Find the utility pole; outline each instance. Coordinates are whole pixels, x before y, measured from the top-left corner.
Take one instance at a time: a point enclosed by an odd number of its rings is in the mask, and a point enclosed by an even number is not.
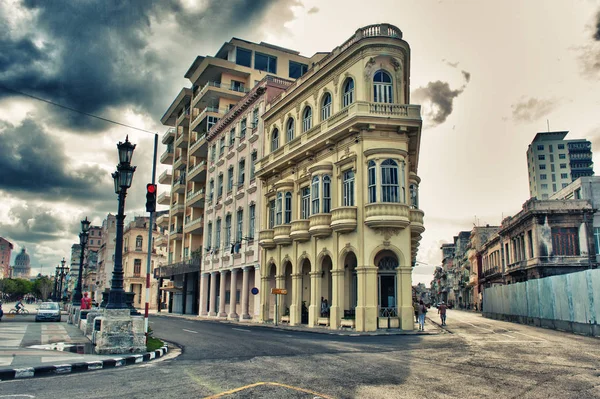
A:
[[[148,341],[149,313],[150,292],[151,266],[152,247],[153,225],[153,221],[154,211],[150,210],[149,215],[148,242],[147,248],[148,248],[146,276],[145,311],[144,318],[146,344]],[[156,170],[157,151],[158,141],[158,134],[155,132],[154,139],[153,166],[152,169],[152,179],[151,183],[155,188]],[[156,197],[156,192],[154,192],[154,197]]]

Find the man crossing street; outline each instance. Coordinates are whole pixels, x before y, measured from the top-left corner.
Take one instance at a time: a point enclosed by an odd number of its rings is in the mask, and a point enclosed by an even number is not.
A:
[[[446,314],[447,308],[446,304],[442,301],[438,306],[438,313],[440,316],[442,324],[442,326],[446,326]]]

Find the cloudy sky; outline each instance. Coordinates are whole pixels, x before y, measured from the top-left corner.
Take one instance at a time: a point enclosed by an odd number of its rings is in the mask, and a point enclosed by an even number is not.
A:
[[[5,0],[0,5],[0,87],[0,235],[15,243],[17,253],[24,245],[31,254],[34,272],[49,272],[77,240],[80,220],[87,215],[96,224],[118,207],[110,175],[117,162],[116,143],[127,135],[137,146],[133,159],[138,168],[127,201],[127,215],[143,214],[144,191],[151,174],[152,135],[104,122],[16,94],[12,89],[160,134],[166,130],[158,121],[181,87],[191,83],[182,77],[197,55],[213,55],[222,44],[234,36],[257,42],[263,41],[300,51],[304,56],[332,49],[350,37],[358,27],[387,21],[399,27],[412,48],[411,79],[412,103],[422,104],[424,123],[419,170],[421,207],[426,213],[426,227],[413,276],[415,282],[430,283],[433,267],[441,262],[440,245],[475,224],[499,224],[503,216],[516,213],[528,196],[525,150],[537,131],[555,130],[570,130],[569,138],[588,138],[600,160],[600,2],[587,0],[559,1],[529,0],[481,1],[333,0],[169,0],[141,1],[91,0],[81,1]]]

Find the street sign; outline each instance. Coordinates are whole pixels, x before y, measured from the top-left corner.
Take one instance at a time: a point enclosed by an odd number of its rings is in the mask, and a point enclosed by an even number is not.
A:
[[[259,292],[258,288],[254,287],[251,289],[251,293],[254,295],[257,295]]]
[[[271,290],[271,294],[280,295],[287,295],[287,289],[276,288],[272,288]]]

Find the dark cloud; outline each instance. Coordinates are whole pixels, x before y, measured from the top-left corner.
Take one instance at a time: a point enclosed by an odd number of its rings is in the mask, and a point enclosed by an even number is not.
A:
[[[593,39],[597,41],[600,41],[600,11],[599,11],[596,16],[596,21],[595,30],[593,35]]]
[[[65,156],[63,144],[45,131],[31,119],[25,119],[18,127],[5,123],[0,125],[0,179],[0,190],[4,190],[14,193],[29,194],[47,201],[56,201],[83,200],[93,202],[106,200],[114,196],[109,175],[103,170],[96,167],[87,166],[76,169],[70,168],[70,160]]]
[[[169,94],[179,90],[183,73],[200,50],[216,43],[222,43],[234,35],[257,26],[275,0],[241,0],[224,2],[211,0],[194,9],[186,8],[182,0],[122,1],[93,0],[63,2],[36,0],[22,0],[21,7],[30,20],[26,28],[0,30],[0,84],[94,114],[105,114],[126,105],[152,114],[154,119],[158,119],[170,101]],[[52,108],[52,123],[76,131],[84,130],[99,131],[106,128],[106,124],[59,108]],[[156,34],[162,33],[160,24],[164,22],[177,28],[168,32],[174,38],[167,48],[161,49],[155,44]],[[0,25],[8,26],[9,15],[0,15]],[[0,97],[14,94],[0,89]],[[188,59],[183,59],[177,54],[184,54]]]
[[[464,78],[467,83],[469,82],[471,77],[471,73],[468,72],[464,70],[460,71],[462,72]]]
[[[64,237],[66,232],[64,222],[59,218],[53,214],[51,210],[35,205],[19,205],[10,209],[8,213],[10,218],[16,222],[10,224],[0,223],[0,229],[4,235],[18,242],[37,243],[56,240]]]
[[[453,100],[464,91],[465,86],[453,91],[447,82],[436,81],[434,82],[429,82],[427,86],[418,88],[413,91],[412,97],[415,103],[424,105],[424,114],[429,121],[434,125],[438,125],[445,122],[447,118],[453,111]]]
[[[549,114],[559,105],[558,101],[550,99],[544,99],[531,98],[527,99],[524,99],[515,104],[511,105],[513,119],[518,122],[533,122]]]

